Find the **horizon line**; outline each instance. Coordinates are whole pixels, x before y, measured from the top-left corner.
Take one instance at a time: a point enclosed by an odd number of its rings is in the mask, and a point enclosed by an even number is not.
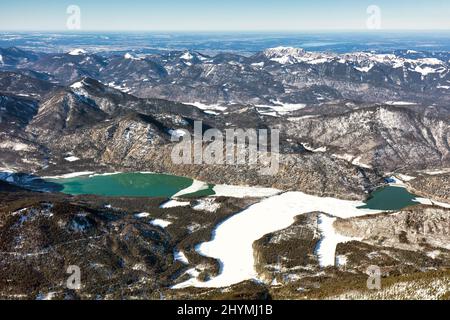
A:
[[[143,29],[129,30],[83,29],[76,30],[58,29],[43,29],[39,30],[17,29],[0,29],[2,33],[8,32],[27,33],[70,33],[74,34],[79,33],[154,33],[208,33],[212,34],[217,33],[293,33],[308,32],[310,33],[315,32],[319,33],[326,32],[353,32],[373,34],[380,34],[384,32],[409,32],[407,33],[416,32],[450,32],[450,28],[434,29],[376,29],[372,30],[366,29],[337,29],[298,29],[282,30],[284,29],[276,30],[271,29],[239,30],[194,30],[196,29],[188,30],[166,30],[162,29],[160,30],[156,29],[148,30]]]

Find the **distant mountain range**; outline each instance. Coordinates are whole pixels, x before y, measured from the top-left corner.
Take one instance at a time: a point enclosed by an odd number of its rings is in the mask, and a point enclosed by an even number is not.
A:
[[[408,51],[397,51],[390,54],[378,54],[367,52],[340,54],[309,52],[297,48],[280,47],[270,49],[248,56],[225,53],[211,57],[197,52],[179,51],[148,55],[136,55],[132,53],[121,55],[105,56],[89,53],[79,48],[63,54],[47,54],[24,51],[16,48],[0,49],[0,68],[4,70],[19,70],[27,75],[37,79],[67,85],[83,77],[92,77],[107,85],[142,98],[153,97],[181,102],[211,104],[242,104],[267,105],[309,103],[321,103],[338,99],[348,99],[365,102],[403,102],[437,104],[447,104],[450,96],[450,79],[449,68],[450,52],[437,53]]]
[[[248,57],[227,53],[210,56],[196,52],[178,51],[149,55],[126,54],[107,56],[92,54],[80,49],[61,54],[35,53],[16,48],[0,49],[3,63],[0,69],[0,107],[3,166],[26,171],[41,172],[67,169],[68,163],[64,159],[66,154],[75,154],[80,162],[70,163],[71,167],[107,166],[120,169],[139,169],[188,175],[206,181],[263,185],[297,189],[323,195],[339,193],[341,197],[359,198],[378,183],[387,172],[438,169],[450,164],[450,147],[449,106],[450,96],[449,53],[421,53],[411,50],[382,55],[362,52],[345,54],[315,53],[293,48],[279,47],[266,50]],[[281,130],[282,170],[276,177],[261,178],[251,169],[196,166],[175,166],[170,163],[170,132],[178,128],[191,130],[195,120],[202,121],[206,127],[224,128],[276,128]]]

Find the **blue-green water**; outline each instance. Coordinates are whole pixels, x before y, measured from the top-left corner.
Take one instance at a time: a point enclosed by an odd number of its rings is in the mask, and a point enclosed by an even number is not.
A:
[[[59,179],[47,179],[47,181],[60,185],[62,189],[61,192],[73,195],[85,195],[90,194],[104,196],[154,197],[171,197],[180,191],[187,188],[192,185],[193,180],[188,178],[170,175],[142,173],[121,173],[121,174],[90,176],[83,176],[71,178]],[[214,194],[211,187],[186,196],[205,196]]]
[[[165,197],[169,198],[192,185],[193,180],[188,178],[171,175],[143,173],[119,173],[121,174],[90,176],[84,176],[62,179],[47,179],[46,181],[50,182],[59,186],[61,192],[73,195],[85,195],[89,194],[103,196],[150,197]],[[414,201],[416,196],[408,192],[405,188],[393,186],[388,186],[379,189],[372,193],[365,205],[360,207],[362,209],[369,209],[389,211],[402,209],[408,206],[418,204]],[[209,185],[208,189],[198,191],[194,193],[184,195],[184,197],[198,197],[214,195],[213,185]]]
[[[413,200],[417,197],[416,196],[408,192],[406,188],[394,186],[386,186],[388,187],[381,188],[373,192],[370,197],[366,202],[365,206],[359,207],[362,209],[369,209],[389,211],[402,209],[408,206],[415,205],[419,203]]]

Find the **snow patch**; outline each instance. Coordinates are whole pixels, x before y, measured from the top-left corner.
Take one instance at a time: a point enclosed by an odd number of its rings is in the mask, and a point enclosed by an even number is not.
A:
[[[199,102],[187,102],[183,104],[192,105],[202,110],[206,110],[219,111],[223,112],[223,111],[227,110],[227,108],[226,106],[222,106],[218,104],[215,104],[209,105]]]
[[[414,180],[416,177],[411,176],[403,174],[397,174],[398,178],[403,181],[407,181],[406,182]]]
[[[288,118],[288,120],[294,122],[298,122],[302,120],[314,118],[316,118],[319,116],[315,115],[304,115],[306,116],[296,117],[292,117]]]
[[[348,257],[344,255],[339,255],[337,256],[336,257],[336,266],[341,267],[345,267],[347,265],[348,261]]]
[[[281,190],[272,188],[267,188],[243,186],[219,185],[215,185],[213,188],[216,197],[221,197],[244,198],[249,197],[260,198],[273,196],[278,194],[282,192]]]
[[[81,159],[75,156],[72,156],[64,158],[66,161],[70,162],[74,162],[79,160]]]
[[[425,174],[430,175],[438,175],[443,174],[450,173],[450,169],[443,169],[441,170],[432,170],[424,171]]]
[[[55,292],[48,292],[50,293],[42,294],[44,293],[39,293],[37,297],[36,296],[36,300],[51,300],[55,297],[57,293]]]
[[[184,137],[186,134],[186,130],[178,129],[172,129],[168,131],[169,135],[171,135],[171,137],[178,138]]]
[[[252,63],[251,66],[256,67],[260,67],[260,68],[264,67],[265,63],[264,62],[260,62],[258,63]]]
[[[82,49],[75,49],[67,53],[70,55],[75,56],[77,56],[87,54],[87,51],[86,51]]]
[[[190,275],[191,279],[187,281],[176,285],[171,288],[173,289],[181,289],[186,288],[190,286],[193,284],[198,282],[197,278],[200,274],[200,273],[196,268],[192,268],[192,269],[187,270],[184,274]]]
[[[195,193],[199,191],[205,190],[209,188],[209,185],[206,183],[201,181],[195,180],[193,180],[193,183],[189,187],[182,190],[175,194],[172,198],[176,198],[181,197],[181,196],[190,194]]]
[[[433,259],[436,259],[441,253],[442,252],[438,250],[434,250],[434,251],[429,252],[428,251],[427,256]]]
[[[374,67],[374,64],[370,64],[369,66],[361,67],[353,67],[357,70],[361,72],[367,73],[368,72]]]
[[[275,104],[273,105],[256,105],[257,108],[260,108],[269,109],[281,115],[285,115],[295,111],[300,110],[306,107],[306,104],[298,104],[284,103],[280,101],[270,101]],[[263,111],[259,113],[268,113],[265,111]]]
[[[160,208],[164,209],[178,207],[182,207],[189,206],[190,204],[190,202],[185,202],[174,200],[169,200],[161,205]]]
[[[432,205],[434,205],[439,206],[445,208],[450,208],[450,204],[449,203],[445,203],[432,200],[431,199]]]
[[[189,264],[189,261],[185,255],[182,251],[174,250],[174,259],[175,261],[179,261],[185,264]]]
[[[204,211],[212,213],[217,211],[220,207],[220,204],[215,202],[215,199],[213,198],[207,198],[205,199],[201,199],[197,201],[197,205],[196,203],[192,208],[197,211]]]
[[[115,175],[122,174],[122,172],[114,172],[112,173],[106,173],[96,174],[92,174],[89,176],[90,178],[100,176],[110,176]]]
[[[307,150],[311,152],[317,153],[319,152],[323,153],[327,151],[327,147],[326,146],[317,148],[311,148],[308,144],[304,143],[301,145]]]
[[[150,222],[151,225],[163,228],[163,229],[167,227],[172,224],[172,222],[165,220],[159,219],[155,219]]]
[[[354,165],[362,168],[371,169],[372,167],[372,166],[362,163],[361,160],[362,157],[360,156],[356,158],[352,161],[353,166]]]
[[[416,66],[414,70],[415,71],[425,76],[432,73],[436,73],[438,71],[430,67],[428,67]]]
[[[318,219],[318,227],[322,235],[322,238],[319,242],[316,248],[315,252],[319,259],[319,265],[322,267],[335,266],[336,259],[335,255],[336,251],[336,248],[339,243],[343,243],[353,241],[361,241],[362,239],[358,238],[354,238],[343,236],[337,233],[333,225],[336,220],[336,218],[321,214]]]
[[[384,103],[388,105],[399,106],[416,105],[416,103],[401,101],[388,101]]]
[[[193,59],[195,57],[189,52],[185,52],[180,58],[184,60],[187,60],[188,61]]]
[[[70,87],[74,89],[79,89],[83,88],[84,84],[83,81],[78,81],[80,82],[77,82],[71,85]]]
[[[350,162],[355,158],[355,156],[350,154],[333,154],[332,157]]]
[[[51,176],[41,177],[44,179],[66,179],[78,177],[83,176],[88,176],[93,174],[96,172],[86,171],[84,172],[77,172],[60,175],[55,176]]]
[[[145,212],[141,213],[140,213],[133,215],[137,218],[146,218],[150,216],[150,214]]]

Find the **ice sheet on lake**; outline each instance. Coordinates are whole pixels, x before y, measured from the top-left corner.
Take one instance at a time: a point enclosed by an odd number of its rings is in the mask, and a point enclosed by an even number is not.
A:
[[[213,234],[213,240],[200,245],[196,248],[199,253],[205,256],[214,258],[219,260],[221,264],[221,272],[218,276],[207,282],[200,282],[195,277],[177,286],[181,288],[190,286],[203,287],[226,287],[250,279],[257,279],[258,275],[254,266],[255,262],[253,248],[253,243],[265,235],[289,227],[295,220],[296,216],[310,212],[323,212],[338,217],[345,218],[380,213],[379,210],[357,209],[365,203],[358,201],[352,201],[318,197],[305,194],[301,192],[288,192],[280,195],[269,197],[237,214],[217,226]],[[329,242],[321,251],[326,255],[327,262],[331,251],[330,246],[334,243]],[[333,234],[327,233],[329,239],[333,240]]]
[[[193,180],[193,182],[191,186],[180,191],[173,196],[173,198],[177,198],[182,196],[185,195],[191,194],[200,191],[205,190],[209,188],[209,185],[206,183],[201,181],[195,180]]]

